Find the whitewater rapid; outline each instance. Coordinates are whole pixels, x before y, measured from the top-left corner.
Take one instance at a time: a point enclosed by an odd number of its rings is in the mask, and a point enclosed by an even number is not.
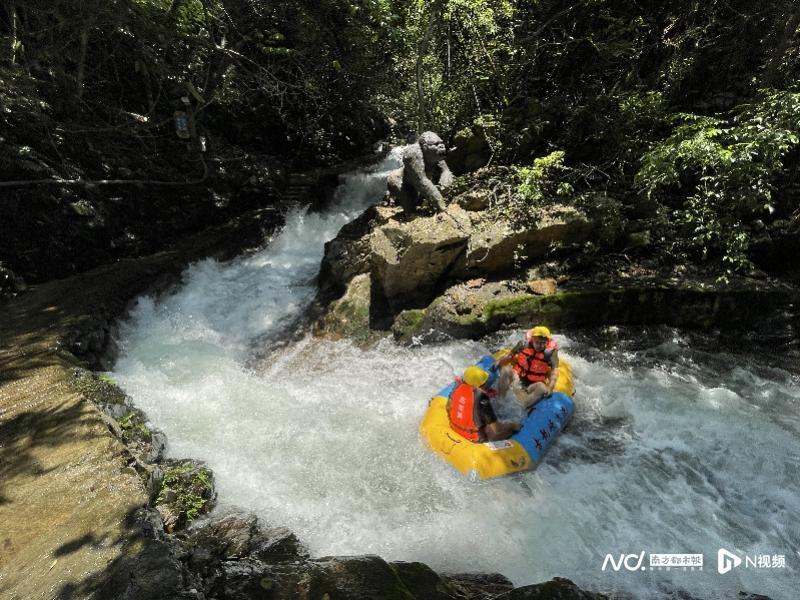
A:
[[[261,252],[226,263],[205,260],[187,269],[180,287],[158,299],[140,298],[129,319],[121,324],[121,355],[112,375],[169,440],[168,455],[205,460],[215,472],[220,511],[243,509],[257,513],[265,523],[290,527],[315,555],[376,553],[389,560],[418,560],[444,571],[498,571],[520,586],[562,575],[593,591],[626,592],[653,599],[681,589],[703,598],[728,598],[743,589],[780,599],[796,597],[800,543],[800,430],[798,380],[794,375],[692,350],[677,333],[635,350],[601,349],[591,338],[556,336],[573,364],[578,388],[575,418],[536,472],[472,485],[424,447],[416,431],[429,397],[481,354],[517,339],[520,331],[505,332],[490,339],[402,347],[387,339],[365,351],[346,341],[322,341],[303,333],[303,314],[312,300],[325,242],[385,192],[385,172],[400,166],[392,155],[372,173],[350,176],[326,213],[292,212],[282,230]],[[704,570],[602,571],[605,555],[640,553],[704,553]],[[784,555],[784,568],[738,568],[720,576],[716,562],[719,547],[743,555]]]

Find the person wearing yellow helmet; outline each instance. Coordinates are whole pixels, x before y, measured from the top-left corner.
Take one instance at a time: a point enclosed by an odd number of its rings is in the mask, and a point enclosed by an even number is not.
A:
[[[486,385],[490,376],[488,372],[480,367],[473,365],[466,369],[462,377],[456,379],[457,383],[448,397],[447,407],[451,428],[462,437],[474,442],[496,441],[506,439],[519,430],[520,426],[515,423],[498,421],[491,403],[491,397],[497,393]]]
[[[498,364],[502,369],[498,390],[503,394],[512,386],[521,386],[525,394],[521,401],[525,408],[530,408],[543,398],[552,394],[558,377],[558,344],[552,337],[550,330],[546,326],[538,325],[526,332],[525,340],[520,342],[505,356],[499,360]]]

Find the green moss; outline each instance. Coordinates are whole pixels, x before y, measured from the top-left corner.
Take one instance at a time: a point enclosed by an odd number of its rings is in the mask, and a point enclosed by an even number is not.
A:
[[[394,335],[398,338],[403,339],[407,339],[417,333],[424,320],[427,311],[424,309],[407,309],[398,314],[394,321],[391,328]]]
[[[682,327],[708,329],[723,324],[727,326],[746,325],[763,317],[768,306],[776,306],[787,301],[785,294],[756,292],[667,287],[663,286],[641,287],[632,288],[608,288],[564,292],[547,296],[535,296],[527,294],[514,294],[490,300],[480,309],[466,315],[447,314],[448,321],[477,334],[491,330],[503,324],[540,321],[552,326],[586,326],[609,323],[662,323]]]
[[[483,313],[483,319],[487,320],[496,316],[501,317],[515,316],[519,314],[532,312],[538,309],[540,305],[541,296],[520,295],[518,296],[510,296],[491,301],[486,304]]]

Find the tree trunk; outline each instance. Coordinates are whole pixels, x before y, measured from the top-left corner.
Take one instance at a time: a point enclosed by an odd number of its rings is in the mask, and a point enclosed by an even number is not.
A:
[[[12,3],[9,9],[9,13],[11,25],[11,60],[12,64],[16,64],[16,54],[19,46],[18,33],[18,20],[16,8]]]
[[[441,0],[437,0],[432,4],[426,28],[417,46],[416,75],[417,99],[418,103],[417,112],[417,134],[421,133],[426,125],[426,106],[423,79],[423,66],[424,60],[433,31],[441,11]]]
[[[800,6],[798,6],[793,13],[789,15],[786,23],[778,39],[774,50],[765,70],[764,80],[767,85],[774,86],[779,83],[779,70],[786,51],[789,45],[792,41],[800,24]]]
[[[81,101],[83,94],[86,63],[88,50],[89,32],[89,28],[85,27],[80,34],[80,53],[76,77],[76,90],[77,98]]]

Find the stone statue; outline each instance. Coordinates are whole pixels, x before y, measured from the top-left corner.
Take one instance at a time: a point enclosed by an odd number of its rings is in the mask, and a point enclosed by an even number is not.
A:
[[[418,142],[403,148],[403,168],[401,174],[399,169],[395,176],[390,176],[388,183],[390,193],[405,213],[412,213],[420,206],[432,212],[445,210],[446,206],[439,188],[445,188],[453,182],[453,176],[445,161],[446,149],[444,142],[435,132],[427,131],[419,137]]]

